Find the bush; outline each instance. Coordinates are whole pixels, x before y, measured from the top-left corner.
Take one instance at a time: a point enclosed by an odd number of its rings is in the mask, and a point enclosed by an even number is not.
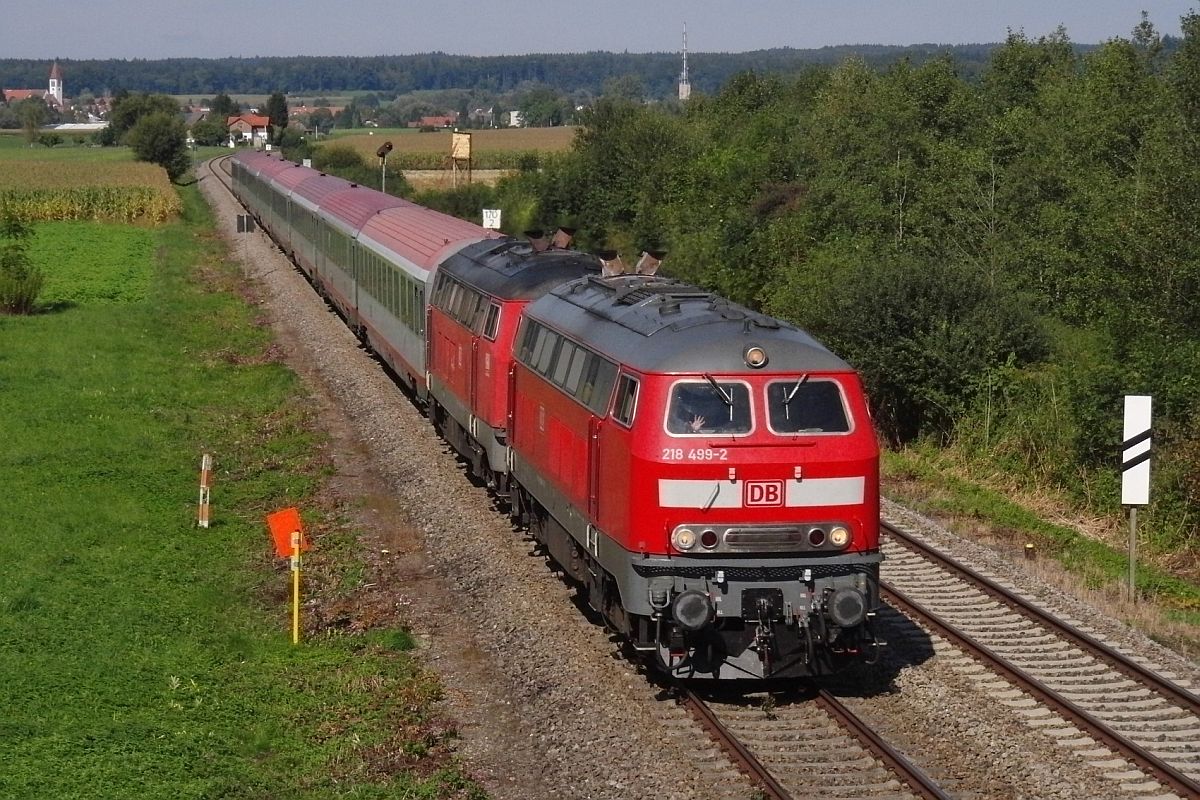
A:
[[[171,181],[176,181],[191,168],[191,157],[186,144],[186,130],[181,119],[174,115],[163,112],[154,112],[141,117],[126,135],[126,141],[134,152],[138,160],[157,164],[165,169]]]
[[[44,275],[32,263],[28,254],[28,240],[31,234],[30,227],[9,210],[5,209],[0,228],[0,297],[0,312],[11,314],[31,314],[44,282]]]
[[[331,146],[318,148],[312,156],[313,167],[323,172],[341,177],[359,185],[377,189],[381,188],[381,172],[377,165],[368,164],[361,154],[352,148],[343,146]],[[411,188],[404,176],[393,164],[388,163],[387,182],[388,194],[399,196],[406,196],[411,193]]]
[[[842,266],[836,273],[822,272],[823,280],[809,282],[809,292],[792,316],[863,373],[880,430],[895,443],[903,443],[925,435],[948,441],[956,424],[985,388],[980,377],[1003,364],[1021,365],[1044,357],[1047,341],[1035,318],[1018,296],[969,267],[954,263],[927,262],[917,259],[883,257],[865,264]]]

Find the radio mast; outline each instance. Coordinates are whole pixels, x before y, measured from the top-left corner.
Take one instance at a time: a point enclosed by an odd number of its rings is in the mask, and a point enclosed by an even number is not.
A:
[[[687,55],[687,38],[686,21],[683,28],[682,70],[680,74],[678,86],[678,96],[680,101],[685,101],[689,99],[691,90],[688,72]]]

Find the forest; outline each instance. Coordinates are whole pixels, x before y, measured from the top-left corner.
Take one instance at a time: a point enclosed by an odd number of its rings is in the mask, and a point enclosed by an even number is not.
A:
[[[97,96],[120,91],[185,95],[246,94],[344,92],[373,92],[387,98],[416,91],[462,89],[499,94],[534,84],[565,93],[599,95],[608,81],[625,76],[637,75],[651,98],[674,97],[681,64],[679,52],[641,53],[589,52],[476,57],[438,53],[364,57],[324,57],[306,56],[209,59],[181,58],[154,60],[59,60],[70,96],[87,93]],[[689,57],[693,90],[714,93],[734,75],[748,70],[783,74],[792,73],[814,64],[833,65],[854,54],[875,67],[906,58],[917,63],[948,53],[971,75],[979,69],[993,45],[924,45],[905,47],[876,45],[843,46],[804,50],[787,48],[739,53],[692,53]],[[40,87],[46,85],[48,61],[0,58],[0,85],[7,87]]]
[[[603,98],[590,110],[573,149],[502,183],[420,200],[472,217],[490,203],[503,208],[507,229],[575,227],[583,247],[615,247],[629,258],[650,247],[669,251],[664,270],[806,327],[864,373],[880,433],[895,446],[923,443],[949,449],[986,471],[1053,488],[1098,514],[1119,514],[1119,455],[1123,394],[1151,394],[1155,406],[1152,504],[1144,515],[1155,548],[1192,561],[1200,544],[1200,303],[1200,15],[1183,18],[1183,37],[1169,53],[1146,18],[1131,34],[1081,54],[1062,31],[1035,40],[1016,33],[992,51],[977,80],[967,80],[949,56],[877,70],[858,57],[788,76],[742,72],[711,96],[696,96],[682,108]]]

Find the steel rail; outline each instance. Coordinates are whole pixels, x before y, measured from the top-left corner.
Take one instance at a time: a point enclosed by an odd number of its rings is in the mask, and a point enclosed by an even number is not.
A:
[[[682,690],[681,702],[698,720],[705,729],[734,762],[737,767],[744,772],[764,791],[765,795],[773,800],[792,800],[792,795],[771,775],[769,771],[717,718],[708,705],[689,689],[685,687]]]
[[[897,541],[912,551],[947,568],[988,595],[1001,602],[1032,621],[1047,627],[1085,651],[1106,661],[1115,669],[1126,676],[1153,689],[1175,704],[1200,717],[1200,697],[1147,668],[1088,634],[1071,626],[1013,593],[959,561],[933,549],[906,532],[881,521],[881,527]]]
[[[926,800],[949,800],[953,797],[946,792],[924,772],[884,740],[867,724],[828,690],[821,688],[818,693],[817,702],[822,708],[867,746],[869,751],[882,760],[916,794]]]
[[[959,631],[953,626],[884,582],[880,583],[881,596],[900,611],[924,624],[968,653],[983,660],[988,667],[1056,711],[1113,750],[1136,764],[1150,775],[1185,797],[1200,797],[1200,784],[1188,777],[1140,746],[1113,730],[1104,723],[1018,667],[1008,662],[989,648]]]

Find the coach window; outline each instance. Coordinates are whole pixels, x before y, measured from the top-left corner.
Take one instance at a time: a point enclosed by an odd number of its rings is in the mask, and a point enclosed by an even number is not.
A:
[[[672,388],[666,426],[668,433],[675,435],[698,435],[715,434],[732,435],[749,433],[752,429],[752,419],[749,389],[745,383],[704,379],[676,383]]]
[[[622,374],[619,378],[613,414],[616,421],[626,427],[631,427],[635,410],[639,384],[636,378]]]
[[[487,310],[482,330],[482,334],[488,339],[494,341],[497,335],[500,312],[500,306],[495,303],[490,303]]]
[[[766,392],[770,430],[778,434],[846,433],[850,431],[850,424],[839,383],[828,379],[810,379],[805,373],[794,380],[770,382]]]

